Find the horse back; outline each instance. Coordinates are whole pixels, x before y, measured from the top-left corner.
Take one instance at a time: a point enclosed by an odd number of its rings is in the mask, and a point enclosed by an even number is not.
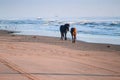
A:
[[[76,28],[71,28],[71,34],[76,34]]]
[[[64,25],[61,25],[60,28],[60,32],[65,32],[69,31],[69,27]]]

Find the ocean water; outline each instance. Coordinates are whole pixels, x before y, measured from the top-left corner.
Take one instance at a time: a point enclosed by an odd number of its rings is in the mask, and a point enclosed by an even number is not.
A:
[[[120,17],[102,17],[96,18],[90,17],[74,18],[65,18],[54,17],[50,18],[41,18],[19,19],[1,19],[0,22],[0,30],[8,30],[13,31],[17,31],[19,32],[14,34],[23,35],[36,35],[45,36],[60,37],[60,34],[59,29],[60,25],[62,25],[66,23],[70,23],[70,28],[72,27],[76,27],[77,29],[77,40],[79,40],[92,43],[102,43],[113,44],[120,45]],[[67,35],[71,40],[71,36],[69,31]]]

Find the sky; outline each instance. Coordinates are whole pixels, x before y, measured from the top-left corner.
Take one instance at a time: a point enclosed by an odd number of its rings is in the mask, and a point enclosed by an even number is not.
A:
[[[120,17],[120,0],[0,0],[0,19],[3,18],[14,18],[31,17],[52,17],[56,16],[61,17]]]

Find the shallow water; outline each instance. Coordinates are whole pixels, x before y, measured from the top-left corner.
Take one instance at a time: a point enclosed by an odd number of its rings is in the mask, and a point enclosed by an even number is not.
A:
[[[20,33],[16,33],[16,34],[25,35],[40,35],[45,36],[60,37],[59,28],[59,26],[66,23],[70,23],[70,28],[72,27],[76,27],[77,29],[77,40],[81,40],[86,42],[99,43],[104,43],[115,44],[120,45],[120,18],[116,18],[118,17],[114,18],[42,18],[36,19],[38,18],[32,19],[22,19],[6,20],[0,20],[0,28],[1,30],[5,30],[20,31]],[[70,39],[71,37],[70,32],[69,31],[67,35]]]

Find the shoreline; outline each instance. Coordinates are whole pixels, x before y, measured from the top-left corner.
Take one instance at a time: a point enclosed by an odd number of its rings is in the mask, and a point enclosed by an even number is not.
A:
[[[63,40],[59,40],[61,39],[58,37],[41,36],[31,35],[17,35],[13,33],[17,33],[13,31],[0,30],[0,37],[1,35],[4,36],[11,37],[11,41],[20,42],[34,42],[43,43],[47,44],[60,46],[72,49],[86,51],[86,50],[89,51],[109,51],[107,52],[112,51],[120,51],[120,45],[109,44],[97,43],[91,43],[77,40],[76,43],[72,43],[72,42],[69,38],[67,41]],[[15,38],[17,39],[14,39]]]

